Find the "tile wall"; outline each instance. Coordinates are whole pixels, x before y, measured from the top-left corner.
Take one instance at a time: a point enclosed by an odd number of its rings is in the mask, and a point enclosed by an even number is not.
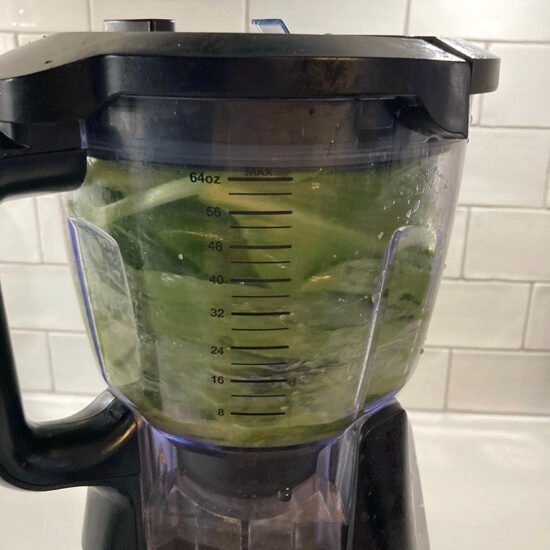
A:
[[[550,414],[550,197],[549,178],[550,118],[550,2],[544,0],[342,0],[135,0],[3,0],[0,4],[0,51],[6,51],[54,32],[100,30],[103,18],[169,17],[176,19],[178,31],[244,31],[254,17],[283,17],[292,32],[323,33],[434,34],[463,37],[474,41],[503,58],[499,92],[473,100],[472,110],[473,125],[460,198],[446,272],[420,368],[402,394],[403,401],[412,408],[497,413]],[[0,275],[10,321],[20,378],[31,416],[34,403],[84,400],[103,388],[84,330],[67,263],[59,198],[54,195],[8,201],[0,207]]]

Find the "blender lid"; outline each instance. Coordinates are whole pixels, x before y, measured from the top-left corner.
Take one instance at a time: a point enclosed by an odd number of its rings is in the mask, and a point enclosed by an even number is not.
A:
[[[465,42],[431,37],[209,33],[145,32],[97,32],[93,33],[64,33],[50,36],[0,56],[0,194],[26,191],[42,185],[78,185],[84,177],[88,135],[85,128],[88,120],[104,106],[119,97],[152,98],[241,99],[374,99],[414,101],[422,110],[422,117],[446,137],[466,138],[468,133],[470,95],[495,90],[498,84],[499,59]]]
[[[382,96],[416,97],[439,126],[446,131],[466,135],[468,124],[468,95],[494,90],[498,83],[499,59],[465,43],[431,38],[392,36],[248,34],[149,32],[128,32],[124,33],[70,33],[53,35],[0,57],[0,121],[14,123],[48,123],[87,118],[111,97],[119,95],[230,98],[316,98]]]

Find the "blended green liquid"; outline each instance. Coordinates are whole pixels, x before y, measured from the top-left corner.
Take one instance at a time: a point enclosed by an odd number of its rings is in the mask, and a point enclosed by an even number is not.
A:
[[[339,168],[298,171],[259,169],[221,171],[194,167],[171,167],[136,163],[91,160],[86,181],[70,204],[70,216],[100,228],[115,240],[107,244],[91,230],[79,242],[89,305],[107,382],[129,399],[154,426],[177,437],[187,437],[221,445],[252,447],[292,445],[321,439],[340,431],[367,406],[399,389],[407,379],[419,353],[431,307],[429,297],[434,280],[435,236],[428,230],[433,202],[434,159],[426,159],[348,169]],[[399,228],[417,228],[394,239],[391,254],[387,247]],[[390,253],[390,262],[383,271],[383,260]]]

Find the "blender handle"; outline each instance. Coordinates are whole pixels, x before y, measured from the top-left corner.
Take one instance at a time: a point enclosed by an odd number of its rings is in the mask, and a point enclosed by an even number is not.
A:
[[[103,485],[112,478],[139,474],[139,457],[136,434],[137,428],[136,421],[128,408],[106,391],[100,395],[87,407],[75,415],[63,420],[38,424],[26,422],[23,410],[3,306],[0,314],[0,477],[9,485],[29,490],[40,491],[86,485]]]
[[[31,127],[24,132],[18,126],[0,122],[0,200],[9,196],[33,193],[71,190],[78,187],[84,179],[86,172],[86,149],[81,146],[82,141],[79,123],[55,125],[49,128]],[[54,137],[47,140],[51,131]]]
[[[94,486],[98,488],[89,491],[84,537],[87,541],[85,548],[109,547],[131,550],[145,549],[141,515],[140,480],[140,458],[138,444],[138,423],[129,408],[106,391],[80,413],[63,420],[39,424],[26,421],[23,409],[3,300],[0,290],[0,484],[35,491],[41,491],[80,486]],[[34,155],[25,151],[15,157],[7,155],[0,138],[0,199],[30,191],[68,190],[79,186],[85,175],[85,150],[59,152],[53,155]],[[116,545],[104,540],[105,536],[116,537]],[[111,529],[101,529],[107,523]],[[116,529],[111,527],[115,517]],[[53,166],[61,160],[61,167]],[[17,168],[10,173],[9,166]],[[55,179],[56,174],[62,176],[60,180]]]

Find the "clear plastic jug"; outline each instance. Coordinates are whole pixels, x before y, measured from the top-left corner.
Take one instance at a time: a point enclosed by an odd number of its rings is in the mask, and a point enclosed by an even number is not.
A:
[[[427,128],[412,124],[415,108],[406,109],[392,99],[314,100],[213,100],[122,97],[88,124],[95,144],[84,184],[69,199],[68,216],[80,287],[92,338],[106,380],[115,393],[131,403],[154,427],[174,437],[227,446],[252,447],[288,446],[327,438],[348,426],[366,408],[373,408],[396,393],[412,374],[422,346],[443,267],[458,189],[465,139],[447,138]]]

